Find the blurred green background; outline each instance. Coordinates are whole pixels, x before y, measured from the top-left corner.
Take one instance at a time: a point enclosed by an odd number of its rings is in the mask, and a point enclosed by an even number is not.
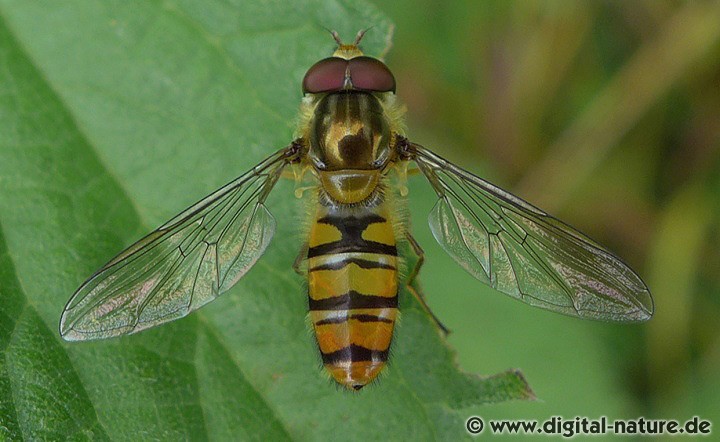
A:
[[[534,403],[513,402],[471,410],[485,417],[546,418],[554,415],[670,418],[683,419],[696,415],[718,422],[720,406],[720,234],[718,223],[720,203],[720,2],[623,1],[462,1],[405,0],[392,2],[374,1],[396,23],[394,46],[385,59],[397,77],[398,95],[407,104],[409,137],[556,215],[613,250],[641,274],[649,286],[656,302],[656,314],[648,324],[626,325],[580,321],[527,307],[495,292],[485,290],[447,258],[431,238],[424,220],[432,202],[411,200],[414,229],[428,256],[421,281],[433,310],[453,331],[448,340],[456,348],[460,365],[470,372],[493,373],[512,367],[521,368],[540,400]]]

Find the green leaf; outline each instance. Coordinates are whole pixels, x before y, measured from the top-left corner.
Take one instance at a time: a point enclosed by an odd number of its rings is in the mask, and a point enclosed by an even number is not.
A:
[[[0,0],[0,361],[0,435],[8,438],[49,439],[317,439],[342,433],[345,438],[381,438],[389,435],[455,439],[464,434],[462,407],[533,396],[519,372],[509,372],[486,378],[461,373],[431,320],[407,291],[401,291],[402,321],[398,327],[391,363],[381,381],[357,394],[339,390],[325,377],[305,317],[307,303],[303,281],[290,268],[302,241],[296,227],[304,212],[287,181],[279,184],[268,205],[278,220],[278,232],[266,255],[235,288],[210,305],[182,320],[136,335],[99,342],[64,343],[56,330],[63,306],[78,284],[127,244],[289,142],[300,97],[299,84],[306,68],[332,51],[334,44],[322,27],[335,28],[348,40],[360,29],[375,26],[363,42],[368,54],[382,53],[392,24],[379,12],[365,3],[338,1],[263,2],[259,1],[22,1]]]

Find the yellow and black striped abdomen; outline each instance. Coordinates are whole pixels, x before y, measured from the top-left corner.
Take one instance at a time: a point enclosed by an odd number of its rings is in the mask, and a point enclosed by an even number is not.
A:
[[[308,256],[309,310],[317,340],[325,366],[337,382],[350,388],[359,389],[374,379],[386,363],[397,313],[398,287],[398,261],[395,235],[386,203],[370,208],[320,207],[310,230]]]

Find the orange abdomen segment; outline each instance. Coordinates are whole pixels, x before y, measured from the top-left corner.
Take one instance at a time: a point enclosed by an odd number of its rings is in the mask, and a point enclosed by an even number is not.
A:
[[[363,210],[321,207],[311,228],[308,253],[308,276],[310,316],[325,366],[336,381],[346,387],[358,390],[375,378],[386,364],[397,314],[398,275],[396,243],[392,224],[387,215],[387,207],[381,205]]]

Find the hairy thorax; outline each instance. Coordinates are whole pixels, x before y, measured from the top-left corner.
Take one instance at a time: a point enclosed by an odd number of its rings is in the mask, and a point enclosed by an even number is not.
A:
[[[329,198],[340,204],[355,204],[371,198],[378,188],[384,170],[391,161],[395,131],[381,99],[370,93],[358,91],[342,91],[324,95],[314,103],[305,125],[303,137],[307,142],[310,162],[320,181],[322,188]]]

